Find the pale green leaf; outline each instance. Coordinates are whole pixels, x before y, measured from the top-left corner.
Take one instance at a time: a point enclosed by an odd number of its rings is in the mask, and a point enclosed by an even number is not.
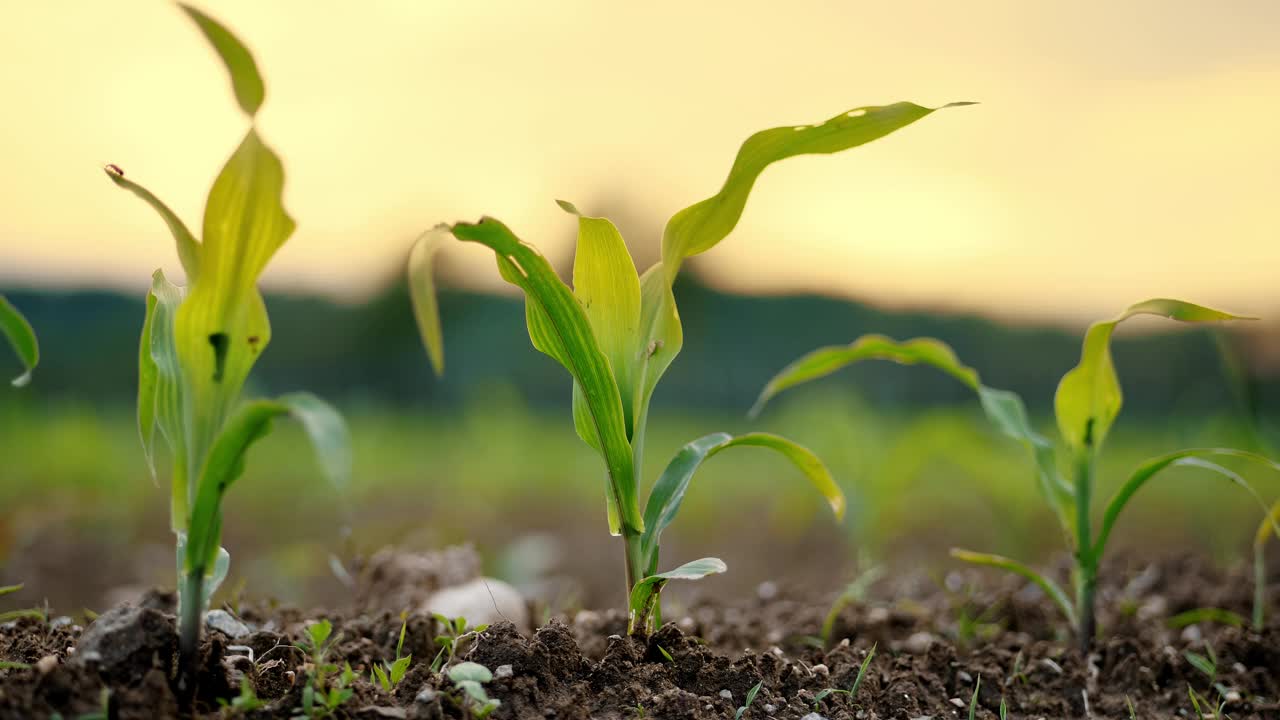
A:
[[[476,682],[481,684],[491,682],[493,678],[492,672],[485,666],[471,661],[467,661],[450,666],[447,672],[451,680],[456,683],[467,681]]]
[[[171,525],[175,532],[185,532],[189,506],[194,494],[194,487],[189,486],[188,479],[198,473],[189,454],[186,431],[188,395],[177,353],[175,323],[179,308],[184,298],[183,289],[169,282],[161,270],[155,270],[148,298],[148,318],[144,323],[144,331],[139,350],[139,427],[148,464],[154,470],[156,429],[168,445],[173,459],[173,476],[171,480]],[[146,411],[149,397],[151,412]]]
[[[663,235],[662,261],[669,279],[674,279],[684,259],[713,248],[731,232],[741,217],[748,196],[757,178],[772,163],[798,155],[835,153],[870,142],[911,124],[936,110],[907,102],[899,102],[890,105],[855,108],[816,125],[784,126],[757,132],[744,142],[720,191],[713,196],[680,211],[669,220]]]
[[[1257,501],[1264,513],[1268,512],[1267,504],[1248,482],[1237,473],[1214,463],[1204,461],[1205,457],[1231,457],[1243,459],[1280,472],[1280,464],[1264,456],[1245,451],[1227,448],[1193,448],[1178,451],[1148,460],[1138,467],[1114,493],[1107,503],[1097,539],[1089,551],[1090,558],[1096,563],[1100,558],[1118,517],[1136,492],[1161,471],[1174,466],[1190,466],[1210,470],[1243,489]]]
[[[229,72],[237,102],[245,113],[252,117],[263,103],[265,91],[263,82],[251,53],[231,32],[218,22],[199,10],[181,2],[180,6],[197,25],[219,55]]]
[[[338,488],[347,486],[351,467],[349,434],[340,414],[318,398],[306,393],[294,393],[272,400],[255,400],[244,405],[228,420],[209,452],[202,469],[187,535],[186,571],[207,573],[215,559],[220,539],[220,504],[225,493],[242,473],[248,449],[270,431],[272,421],[279,416],[288,415],[299,421],[306,431],[316,453],[322,473]]]
[[[39,362],[39,347],[34,331],[25,317],[4,296],[0,294],[0,332],[5,336],[24,367],[23,374],[13,379],[12,384],[19,387],[26,385],[30,380],[32,371]]]
[[[629,605],[631,614],[630,627],[631,633],[643,628],[666,582],[674,579],[685,580],[698,580],[713,574],[725,573],[728,567],[719,558],[707,557],[686,563],[672,570],[648,576],[636,583],[630,594]]]
[[[1071,626],[1076,627],[1076,615],[1069,597],[1056,582],[1015,560],[999,555],[975,552],[954,548],[950,552],[952,557],[969,563],[1001,569],[1019,575],[1041,588],[1046,594],[1061,610]]]
[[[1093,324],[1086,333],[1079,363],[1061,378],[1055,397],[1055,411],[1060,432],[1066,445],[1074,455],[1094,450],[1102,445],[1122,405],[1122,393],[1112,360],[1109,341],[1116,326],[1128,318],[1142,314],[1158,315],[1182,322],[1217,322],[1241,319],[1250,319],[1182,301],[1169,299],[1151,299],[1131,306],[1115,318]]]
[[[198,276],[200,256],[200,248],[199,243],[179,217],[157,197],[144,187],[126,178],[119,166],[109,165],[103,168],[107,175],[117,186],[129,191],[149,205],[164,221],[175,241],[180,261],[187,276],[187,283],[194,283]]]
[[[407,267],[409,291],[416,322],[434,372],[438,376],[444,372],[443,340],[434,281],[434,259],[439,249],[451,235],[449,226],[441,224],[423,233],[412,246]]]
[[[1273,534],[1280,536],[1280,531],[1277,527],[1280,523],[1280,500],[1278,500],[1271,507],[1262,520],[1255,534],[1254,543],[1255,549],[1261,549]]]
[[[502,277],[524,290],[526,298],[526,314],[531,340],[537,348],[560,362],[581,386],[589,420],[586,436],[591,445],[599,449],[608,468],[609,490],[616,499],[622,523],[637,533],[644,529],[639,510],[633,464],[619,390],[608,362],[595,337],[584,309],[541,254],[515,237],[505,225],[491,218],[485,218],[478,224],[459,223],[453,227],[453,234],[460,240],[480,243],[494,250]]]
[[[842,518],[845,510],[844,495],[821,460],[809,450],[787,439],[767,433],[749,433],[735,437],[725,433],[714,433],[690,442],[677,453],[658,480],[649,496],[644,515],[645,531],[642,537],[642,547],[646,560],[646,570],[651,573],[656,570],[657,554],[662,531],[675,519],[693,476],[702,463],[722,450],[737,446],[754,446],[774,450],[792,462],[824,497],[838,519]]]

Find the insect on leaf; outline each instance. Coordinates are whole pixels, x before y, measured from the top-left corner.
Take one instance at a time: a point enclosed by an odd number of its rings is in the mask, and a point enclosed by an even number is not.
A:
[[[237,101],[243,111],[250,116],[254,116],[264,101],[265,93],[264,84],[251,53],[230,31],[218,22],[194,7],[180,3],[180,7],[197,25],[223,61],[229,73]]]
[[[1115,318],[1091,325],[1084,339],[1079,363],[1061,378],[1055,397],[1055,412],[1060,433],[1074,456],[1100,447],[1109,431],[1122,405],[1122,394],[1110,352],[1110,340],[1116,326],[1128,318],[1143,314],[1157,315],[1183,322],[1218,322],[1248,318],[1177,300],[1167,299],[1151,299],[1131,306]]]
[[[19,387],[24,386],[30,381],[32,371],[39,362],[39,347],[34,331],[25,317],[4,296],[0,294],[0,334],[4,335],[24,367],[24,372],[12,380],[12,385]]]

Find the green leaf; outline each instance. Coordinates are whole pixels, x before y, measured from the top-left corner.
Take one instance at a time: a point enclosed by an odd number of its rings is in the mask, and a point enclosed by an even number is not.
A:
[[[950,553],[952,557],[970,563],[999,569],[1014,573],[1028,580],[1042,589],[1046,594],[1060,609],[1073,628],[1077,626],[1076,615],[1069,597],[1056,582],[1015,560],[999,555],[974,552],[953,547]]]
[[[119,187],[129,191],[152,207],[165,223],[175,241],[180,261],[187,276],[187,283],[194,283],[198,277],[200,254],[200,244],[179,217],[170,208],[144,187],[126,178],[123,171],[117,165],[107,165],[104,169],[109,179]]]
[[[1254,544],[1255,549],[1261,549],[1266,543],[1273,533],[1280,537],[1280,500],[1277,500],[1271,507],[1264,517],[1257,530],[1255,535]]]
[[[252,55],[244,45],[225,27],[196,8],[180,3],[180,7],[196,24],[214,48],[224,63],[230,75],[236,99],[242,110],[249,116],[254,116],[263,102],[265,93],[264,85]]]
[[[641,308],[641,291],[638,273],[624,241],[616,227],[608,219],[584,216],[570,202],[556,201],[565,211],[577,216],[579,228],[573,272],[573,292],[586,314],[601,350],[608,360],[620,392],[628,438],[633,435],[635,394],[627,391],[635,387],[634,377],[641,357],[635,345],[639,336]],[[580,402],[583,396],[580,392],[575,395],[575,403]]]
[[[1247,622],[1245,618],[1236,613],[1220,608],[1207,607],[1188,610],[1171,617],[1165,621],[1166,625],[1174,629],[1181,629],[1188,626],[1204,622],[1211,622],[1236,627],[1243,627]]]
[[[600,451],[608,468],[609,488],[620,511],[620,522],[636,533],[643,531],[643,521],[640,515],[632,457],[619,390],[606,357],[593,332],[585,310],[541,254],[515,237],[505,225],[492,218],[483,218],[479,224],[460,223],[453,227],[453,234],[460,240],[479,243],[494,250],[502,277],[523,290],[526,297],[526,318],[532,343],[538,349],[554,358],[567,369],[582,389],[585,421],[576,425],[588,444]]]
[[[1017,394],[983,385],[976,370],[963,364],[948,345],[934,338],[918,338],[899,342],[885,336],[872,334],[861,337],[847,345],[818,348],[792,362],[766,384],[750,413],[755,417],[773,397],[785,390],[829,375],[852,364],[866,360],[886,360],[905,365],[929,365],[948,374],[976,392],[987,419],[1002,433],[1024,444],[1031,452],[1036,466],[1038,483],[1042,493],[1054,509],[1063,527],[1072,533],[1073,492],[1058,471],[1052,443],[1033,429],[1028,418],[1023,401]]]
[[[708,557],[686,563],[669,571],[648,576],[637,583],[632,589],[629,600],[630,615],[629,632],[634,633],[645,630],[655,604],[665,584],[673,579],[688,580],[698,580],[709,575],[723,573],[728,569],[723,561],[717,558]]]
[[[295,393],[272,400],[255,400],[244,405],[226,424],[209,453],[199,478],[196,500],[192,508],[187,540],[185,569],[189,572],[206,572],[215,558],[219,546],[220,524],[220,503],[225,493],[243,471],[247,451],[255,442],[269,433],[272,421],[282,415],[288,415],[299,421],[308,434],[319,460],[322,473],[336,486],[345,487],[350,472],[349,436],[344,422],[338,412],[315,396],[305,393]]]
[[[735,437],[725,433],[714,433],[688,443],[674,457],[655,485],[649,497],[644,516],[645,531],[641,541],[649,573],[656,571],[657,553],[662,532],[675,518],[693,476],[702,463],[722,450],[737,446],[755,446],[777,451],[793,463],[825,498],[838,519],[843,518],[845,507],[844,495],[821,460],[806,448],[779,436],[766,433],[749,433]]]
[[[21,591],[24,587],[24,584],[21,583],[13,585],[5,586],[0,586],[0,596],[3,596]]]
[[[451,235],[449,226],[441,224],[425,232],[416,240],[411,249],[407,266],[409,293],[416,321],[434,373],[439,377],[444,371],[443,339],[434,280],[434,259],[437,252]]]
[[[735,713],[735,720],[740,720],[749,708],[751,707],[763,684],[763,681],[759,681],[756,685],[750,688],[745,698],[744,705],[738,708]]]
[[[492,681],[493,677],[492,673],[486,666],[473,662],[467,661],[451,666],[448,670],[448,675],[453,682],[458,683],[469,681],[484,684]]]
[[[1182,450],[1148,460],[1138,467],[1115,492],[1107,504],[1098,536],[1091,550],[1092,559],[1096,562],[1104,552],[1106,543],[1118,517],[1136,492],[1157,474],[1167,468],[1175,466],[1189,466],[1202,468],[1215,472],[1246,491],[1257,501],[1265,514],[1269,511],[1266,502],[1243,477],[1233,471],[1202,459],[1206,457],[1235,457],[1257,463],[1275,470],[1280,470],[1280,464],[1264,456],[1245,451],[1226,448],[1194,448]]]
[[[907,102],[901,102],[889,105],[856,108],[816,125],[784,126],[757,132],[744,142],[721,189],[717,194],[680,211],[669,220],[663,235],[662,259],[669,281],[674,279],[684,259],[713,248],[732,231],[741,217],[748,196],[759,175],[772,163],[798,155],[835,153],[861,145],[889,134],[927,116],[936,110]]]
[[[268,261],[296,227],[282,206],[284,171],[279,159],[251,129],[213,184],[206,207],[199,275],[177,313],[177,348],[191,395],[194,426],[189,429],[193,462],[204,456],[218,431],[238,399],[243,383],[260,352],[269,344],[271,334],[264,304],[255,284]]]
[[[177,353],[175,322],[184,294],[183,289],[169,282],[161,270],[153,272],[152,286],[147,299],[147,311],[139,351],[138,421],[145,457],[154,477],[155,471],[155,435],[157,428],[170,449],[173,459],[173,475],[171,479],[171,527],[178,534],[185,532],[190,503],[194,501],[194,488],[189,486],[188,478],[196,473],[191,468],[186,433],[186,410],[189,400]]]
[[[1110,339],[1116,326],[1128,318],[1142,314],[1158,315],[1182,322],[1216,322],[1249,318],[1234,315],[1186,302],[1169,299],[1151,299],[1131,306],[1112,320],[1095,323],[1086,332],[1079,363],[1061,378],[1055,397],[1055,411],[1060,432],[1069,450],[1077,456],[1101,447],[1122,405],[1122,394],[1110,351]]]
[[[11,381],[14,386],[21,387],[29,383],[32,371],[39,362],[39,349],[37,339],[31,326],[24,316],[2,295],[0,295],[0,332],[5,336],[24,367],[24,373]]]

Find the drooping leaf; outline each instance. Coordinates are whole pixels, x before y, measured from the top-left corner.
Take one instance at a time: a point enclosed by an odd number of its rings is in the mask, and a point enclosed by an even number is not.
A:
[[[1115,318],[1093,324],[1086,333],[1079,363],[1061,378],[1055,397],[1055,411],[1060,432],[1072,455],[1078,455],[1101,447],[1122,405],[1122,393],[1112,360],[1110,340],[1116,325],[1136,315],[1146,314],[1162,316],[1182,322],[1217,322],[1242,319],[1250,319],[1182,301],[1169,299],[1151,299],[1131,306]]]
[[[192,394],[194,426],[191,431],[193,457],[203,457],[239,396],[241,388],[258,355],[270,342],[270,328],[264,304],[255,284],[268,261],[296,227],[282,205],[284,174],[281,162],[251,128],[214,183],[206,207],[199,275],[179,310],[176,324],[178,353]]]
[[[558,201],[563,210],[577,216],[579,226],[573,271],[573,292],[586,314],[601,350],[608,360],[619,390],[635,388],[634,376],[641,357],[635,345],[639,334],[641,295],[639,276],[625,242],[615,226],[608,219],[584,216],[570,202]],[[620,392],[628,438],[632,437],[634,425],[634,393]],[[582,396],[580,392],[574,396],[576,404]]]
[[[15,386],[25,386],[30,380],[32,371],[39,362],[39,349],[37,339],[33,329],[25,317],[4,296],[0,294],[0,332],[5,336],[24,367],[24,372],[10,382]]]
[[[451,236],[449,226],[441,224],[423,233],[412,246],[407,267],[409,293],[416,321],[434,372],[438,376],[442,375],[444,367],[443,340],[434,281],[434,259],[437,252]]]
[[[494,250],[502,277],[523,290],[526,297],[526,316],[531,340],[536,348],[554,358],[567,369],[581,388],[588,421],[577,426],[588,443],[601,452],[609,471],[609,490],[614,496],[622,524],[637,533],[643,530],[643,521],[640,515],[631,453],[619,390],[606,357],[594,335],[586,313],[571,291],[558,277],[546,259],[533,248],[516,238],[505,225],[492,218],[485,218],[476,224],[459,223],[453,227],[453,234],[460,240],[480,243]]]
[[[117,186],[129,191],[149,205],[164,221],[175,241],[178,254],[189,284],[194,283],[198,277],[200,254],[200,244],[179,217],[164,203],[146,188],[133,181],[126,178],[119,166],[109,165],[103,168],[107,175]]]
[[[1203,459],[1207,457],[1232,457],[1246,460],[1280,472],[1280,464],[1264,456],[1246,451],[1227,448],[1193,448],[1182,450],[1148,460],[1138,467],[1115,492],[1107,503],[1097,539],[1090,550],[1094,562],[1100,559],[1117,518],[1137,491],[1161,471],[1174,466],[1190,466],[1210,470],[1243,489],[1257,501],[1264,513],[1268,512],[1267,504],[1251,485],[1238,473]]]
[[[244,405],[226,423],[209,453],[199,477],[198,488],[187,536],[185,568],[188,572],[208,571],[213,563],[219,546],[220,526],[220,503],[227,490],[243,472],[246,454],[251,445],[269,433],[272,421],[285,414],[297,419],[306,431],[316,452],[322,474],[337,487],[345,487],[350,473],[350,442],[345,423],[338,412],[320,399],[307,393],[294,393],[272,400],[255,400]]]
[[[1042,589],[1046,594],[1060,609],[1073,628],[1077,626],[1076,614],[1068,596],[1056,582],[1015,560],[999,555],[974,552],[957,548],[953,548],[950,552],[951,556],[962,561],[1012,572],[1028,580]]]
[[[1254,547],[1259,549],[1265,546],[1268,539],[1274,534],[1280,537],[1280,500],[1277,500],[1271,507],[1262,520],[1255,534],[1254,543]]]
[[[932,338],[918,338],[899,342],[887,337],[873,334],[864,336],[847,345],[818,348],[792,362],[767,383],[750,412],[755,417],[774,396],[787,389],[827,376],[852,364],[867,360],[886,360],[905,365],[928,365],[944,372],[974,390],[989,421],[1004,434],[1022,443],[1031,451],[1036,467],[1038,484],[1042,493],[1054,508],[1063,526],[1069,533],[1073,532],[1071,518],[1074,505],[1073,491],[1058,472],[1052,443],[1032,428],[1021,398],[1015,393],[983,385],[976,370],[963,364],[947,344]]]
[[[644,630],[654,606],[665,584],[673,579],[686,580],[697,580],[713,574],[727,572],[727,567],[723,561],[717,558],[707,557],[686,563],[672,570],[648,576],[636,583],[631,592],[629,600],[630,616],[630,633]]]
[[[737,446],[754,446],[774,450],[792,462],[824,497],[838,519],[842,519],[845,509],[844,495],[821,460],[809,450],[780,436],[758,432],[735,436],[724,433],[714,433],[690,442],[677,453],[658,480],[649,496],[644,515],[645,531],[642,537],[642,546],[646,559],[647,571],[652,573],[656,570],[657,554],[662,531],[675,519],[693,476],[702,463],[720,451]]]
[[[138,412],[139,428],[147,461],[154,474],[155,434],[157,429],[168,446],[173,460],[173,475],[171,479],[171,526],[176,533],[185,532],[190,503],[194,500],[194,487],[189,486],[188,478],[194,476],[199,468],[193,468],[186,435],[186,409],[189,399],[177,352],[175,322],[184,294],[183,289],[169,282],[158,269],[153,275],[152,286],[147,299],[148,318],[144,322],[144,329],[140,344]]]
[[[668,278],[674,279],[684,259],[713,248],[733,230],[741,216],[748,196],[757,178],[772,163],[798,155],[835,153],[861,145],[889,134],[927,116],[936,110],[907,102],[900,102],[889,105],[855,108],[816,125],[784,126],[757,132],[744,142],[720,191],[713,196],[680,211],[669,220],[663,235],[662,259]],[[953,103],[947,107],[973,103]]]
[[[180,3],[180,7],[197,25],[223,61],[229,73],[237,101],[243,111],[252,118],[263,103],[265,93],[264,85],[252,55],[244,45],[225,27],[199,10],[184,3]]]

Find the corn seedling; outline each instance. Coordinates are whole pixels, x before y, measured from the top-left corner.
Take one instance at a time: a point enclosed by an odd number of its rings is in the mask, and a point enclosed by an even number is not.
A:
[[[816,708],[826,697],[834,694],[845,694],[852,700],[856,695],[863,681],[867,671],[875,655],[877,645],[873,645],[860,665],[854,681],[848,690],[832,688],[827,688],[820,691],[814,696],[813,703]]]
[[[377,665],[373,667],[370,680],[388,693],[393,692],[408,671],[413,655],[401,656],[407,627],[407,613],[403,613],[402,618],[402,626],[400,630],[396,647],[394,661],[390,662],[384,661],[382,665]]]
[[[931,114],[935,110],[904,102],[886,106],[858,108],[816,125],[777,127],[754,134],[742,146],[720,192],[671,216],[662,235],[662,259],[641,276],[617,228],[607,219],[582,215],[571,203],[559,201],[560,207],[577,218],[578,232],[572,288],[561,280],[545,258],[496,219],[438,227],[424,234],[413,246],[407,267],[416,317],[433,369],[439,374],[443,368],[443,341],[432,275],[435,254],[449,236],[493,249],[501,276],[525,292],[528,332],[534,346],[566,367],[573,379],[573,422],[578,433],[604,460],[607,517],[610,533],[623,538],[633,632],[645,632],[660,622],[657,596],[668,579],[694,579],[726,569],[718,559],[706,558],[659,575],[659,537],[676,515],[694,473],[706,459],[732,446],[755,446],[775,450],[795,464],[827,500],[838,519],[843,515],[846,500],[824,465],[808,450],[775,434],[751,433],[736,437],[718,432],[693,441],[680,450],[658,479],[642,511],[639,496],[642,457],[651,397],[659,380],[683,346],[683,331],[671,287],[685,259],[717,246],[737,225],[756,179],[770,164],[796,155],[836,153],[875,140]]]
[[[443,633],[435,637],[435,642],[440,648],[430,667],[432,672],[439,672],[442,668],[450,665],[461,648],[463,644],[476,638],[489,627],[485,624],[468,628],[466,619],[462,616],[452,619],[434,612],[432,616],[443,629]]]
[[[1268,540],[1274,532],[1280,535],[1275,529],[1280,520],[1280,499],[1271,506],[1266,516],[1260,524],[1255,535],[1253,548],[1254,591],[1252,614],[1252,625],[1255,630],[1260,631],[1264,628],[1267,581],[1264,551]]]
[[[22,313],[7,300],[4,296],[0,294],[0,334],[4,335],[18,357],[24,368],[24,373],[12,379],[11,384],[17,387],[25,386],[30,380],[33,370],[39,362],[39,347],[33,328]]]
[[[282,163],[251,127],[216,179],[206,202],[202,241],[198,241],[173,211],[148,190],[127,177],[118,165],[106,165],[105,172],[115,184],[142,199],[159,214],[173,236],[189,288],[174,285],[157,269],[147,301],[139,353],[138,423],[144,451],[154,475],[155,435],[163,437],[172,454],[171,525],[177,537],[181,662],[185,674],[192,671],[203,609],[228,570],[229,556],[220,546],[222,496],[243,471],[248,447],[268,433],[274,418],[287,415],[299,420],[316,448],[324,472],[333,482],[344,482],[350,468],[348,433],[339,413],[316,397],[302,393],[240,404],[241,389],[252,366],[272,335],[263,300],[255,284],[270,258],[292,233],[295,224],[282,205],[284,174]],[[252,120],[264,98],[264,87],[250,52],[224,27],[194,8],[182,6],[229,69],[234,93],[242,110]]]
[[[456,687],[462,691],[464,701],[470,712],[472,717],[480,720],[486,717],[494,710],[501,706],[501,702],[488,696],[483,686],[493,680],[493,674],[488,668],[477,663],[468,661],[450,667],[447,674]]]
[[[1133,316],[1151,314],[1191,323],[1220,322],[1243,318],[1190,303],[1166,299],[1152,299],[1132,306],[1115,318],[1091,325],[1084,338],[1080,362],[1061,379],[1055,397],[1055,412],[1061,440],[1061,453],[1031,426],[1022,399],[1012,392],[990,388],[982,383],[976,370],[961,364],[951,348],[934,338],[921,338],[900,342],[878,335],[865,336],[846,346],[823,347],[797,359],[767,383],[751,413],[758,413],[772,397],[789,388],[825,376],[851,364],[868,359],[888,360],[907,365],[925,364],[945,372],[974,390],[989,421],[1004,434],[1018,440],[1031,451],[1038,487],[1053,510],[1073,551],[1074,602],[1055,581],[1010,558],[955,549],[951,553],[960,560],[1014,572],[1039,586],[1063,612],[1083,648],[1089,648],[1096,631],[1094,599],[1099,564],[1115,522],[1134,494],[1159,472],[1174,466],[1208,469],[1250,492],[1265,510],[1266,505],[1240,474],[1209,461],[1207,457],[1235,457],[1280,469],[1274,461],[1255,453],[1226,448],[1197,448],[1181,450],[1146,461],[1135,470],[1108,501],[1098,533],[1093,534],[1092,504],[1097,456],[1122,404],[1121,390],[1111,356],[1110,339],[1117,324]],[[1071,480],[1066,480],[1058,467],[1059,455],[1066,462]]]
[[[747,692],[744,704],[737,709],[734,716],[735,720],[740,720],[750,708],[754,702],[756,697],[761,689],[764,681],[760,681]]]

